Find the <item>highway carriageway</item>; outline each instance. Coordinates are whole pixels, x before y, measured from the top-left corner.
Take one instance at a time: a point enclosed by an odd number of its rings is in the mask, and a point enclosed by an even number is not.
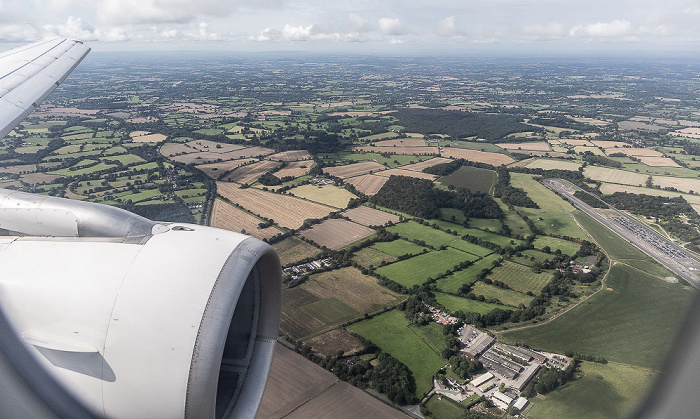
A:
[[[563,179],[549,178],[542,180],[543,184],[566,199],[578,208],[635,246],[661,264],[685,280],[695,288],[700,288],[700,260],[690,252],[606,203],[608,207],[607,211],[613,211],[617,214],[611,217],[602,214],[597,210],[574,196],[574,192],[581,189]]]

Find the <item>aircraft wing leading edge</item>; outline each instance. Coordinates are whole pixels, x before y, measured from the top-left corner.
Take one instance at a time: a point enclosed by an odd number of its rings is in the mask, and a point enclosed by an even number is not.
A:
[[[91,50],[80,41],[62,38],[42,39],[41,41],[0,53],[0,139],[8,133],[37,107],[51,92],[57,88]]]

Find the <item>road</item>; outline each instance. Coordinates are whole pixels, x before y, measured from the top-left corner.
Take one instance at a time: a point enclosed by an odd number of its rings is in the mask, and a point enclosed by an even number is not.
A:
[[[606,215],[575,197],[574,193],[578,188],[566,180],[550,178],[542,181],[545,186],[562,196],[578,208],[632,244],[696,288],[700,288],[700,260],[693,254],[613,207],[609,207],[606,212],[614,211],[613,215]]]

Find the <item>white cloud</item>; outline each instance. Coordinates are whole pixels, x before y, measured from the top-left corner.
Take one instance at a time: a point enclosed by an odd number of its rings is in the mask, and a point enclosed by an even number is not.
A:
[[[284,28],[282,32],[282,36],[287,40],[294,41],[299,41],[308,40],[311,35],[311,31],[314,25],[304,26],[294,26],[287,24]]]
[[[280,31],[270,28],[265,28],[259,35],[254,37],[250,37],[249,39],[254,41],[263,42],[276,41],[280,39],[281,35]]]
[[[538,24],[528,25],[523,28],[523,34],[529,37],[540,39],[556,39],[561,38],[566,35],[566,31],[563,25],[559,23],[553,22],[546,25]]]
[[[349,29],[349,32],[354,33],[365,32],[369,30],[369,21],[354,13],[350,13],[347,17],[347,25]]]
[[[100,39],[99,34],[92,25],[82,20],[82,18],[77,18],[70,16],[65,24],[53,25],[46,25],[44,28],[49,31],[57,34],[63,37],[82,40],[83,41],[96,41]]]
[[[464,33],[456,27],[456,20],[454,16],[449,16],[438,23],[436,30],[437,35],[444,37],[449,37],[460,36]]]
[[[576,37],[603,38],[618,38],[631,36],[633,31],[632,24],[626,20],[614,20],[611,22],[599,22],[591,24],[574,26],[569,32],[570,35]]]
[[[400,35],[404,34],[404,28],[399,19],[397,18],[382,18],[378,20],[380,32],[384,35]]]

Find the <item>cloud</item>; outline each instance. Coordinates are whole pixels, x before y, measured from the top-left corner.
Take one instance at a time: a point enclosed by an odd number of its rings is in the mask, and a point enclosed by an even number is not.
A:
[[[567,33],[563,25],[559,23],[553,22],[546,25],[540,24],[528,25],[522,28],[522,32],[525,38],[532,41],[543,40],[554,40],[563,38]]]
[[[281,32],[277,30],[270,28],[265,28],[259,35],[254,37],[248,38],[253,41],[263,42],[278,41],[281,37]]]
[[[444,37],[449,37],[460,36],[464,34],[463,31],[459,30],[456,25],[456,20],[454,16],[449,16],[438,23],[436,30],[437,35]]]
[[[591,24],[574,26],[569,32],[570,35],[576,37],[603,38],[614,38],[627,37],[632,35],[633,29],[632,24],[626,20],[614,20],[611,22],[599,22]]]
[[[96,41],[100,39],[98,31],[96,31],[94,27],[80,18],[76,18],[72,16],[69,16],[67,21],[65,24],[53,25],[47,25],[43,27],[49,31],[57,34],[63,37],[85,41]]]
[[[354,13],[350,13],[347,17],[347,25],[350,33],[368,32],[369,28],[369,21]]]
[[[382,18],[378,20],[380,32],[384,35],[401,35],[405,33],[405,29],[398,18]]]

